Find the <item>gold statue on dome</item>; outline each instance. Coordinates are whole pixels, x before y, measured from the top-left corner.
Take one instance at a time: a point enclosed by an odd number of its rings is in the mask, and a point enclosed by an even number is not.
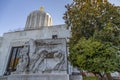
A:
[[[44,7],[42,5],[40,8],[40,12],[44,12]]]
[[[104,0],[104,3],[108,2],[108,0]]]

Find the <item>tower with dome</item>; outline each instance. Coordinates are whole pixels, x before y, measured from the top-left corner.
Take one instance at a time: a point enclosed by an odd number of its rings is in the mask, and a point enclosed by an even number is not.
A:
[[[44,8],[42,7],[40,7],[40,10],[36,10],[32,12],[28,15],[25,27],[25,30],[35,29],[39,29],[43,27],[49,27],[53,25],[52,22],[52,18],[50,14],[45,12],[44,13]]]

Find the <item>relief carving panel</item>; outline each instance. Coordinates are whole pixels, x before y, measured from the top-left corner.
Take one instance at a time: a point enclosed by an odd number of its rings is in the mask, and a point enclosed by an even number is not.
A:
[[[32,40],[30,40],[26,43],[28,43],[27,45],[25,44],[23,49],[21,51],[21,58],[17,67],[17,68],[16,72],[18,73],[25,72],[26,70],[32,73],[42,73],[46,72],[51,73],[53,71],[67,71],[67,61],[66,46],[66,40],[64,39],[55,39],[39,40],[35,40],[37,41],[30,39]]]

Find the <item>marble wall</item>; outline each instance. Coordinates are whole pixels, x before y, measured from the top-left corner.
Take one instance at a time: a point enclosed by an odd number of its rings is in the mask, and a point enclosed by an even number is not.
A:
[[[47,74],[37,75],[39,74],[35,75],[26,74],[28,75],[23,74],[25,75],[12,75],[8,77],[8,80],[70,80],[69,77],[69,75],[67,74]],[[81,80],[80,78],[79,80]]]
[[[58,26],[46,27],[42,28],[44,29],[33,30],[21,31],[13,32],[5,33],[3,36],[2,47],[0,48],[1,50],[1,54],[3,55],[0,55],[0,59],[3,61],[0,61],[0,75],[3,75],[5,73],[9,58],[11,49],[12,47],[19,46],[23,45],[25,42],[30,40],[31,39],[37,40],[40,39],[52,39],[53,34],[54,35],[57,35],[57,38],[64,38],[66,39],[70,37],[70,30],[66,29],[66,25],[56,25]]]

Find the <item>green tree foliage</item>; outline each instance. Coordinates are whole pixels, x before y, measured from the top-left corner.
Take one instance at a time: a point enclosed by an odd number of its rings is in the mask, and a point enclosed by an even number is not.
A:
[[[120,7],[117,7],[113,5],[108,2],[104,2],[104,3],[98,0],[92,0],[96,2],[91,2],[91,0],[73,0],[73,3],[65,6],[67,10],[64,15],[64,17],[63,17],[66,23],[71,29],[72,34],[71,35],[70,42],[69,47],[70,45],[70,53],[68,58],[73,65],[73,66],[77,66],[80,69],[86,70],[91,72],[100,73],[109,73],[113,71],[117,71],[120,69],[119,67],[119,63],[120,63],[118,59],[119,58],[117,55],[118,50],[120,47]]]
[[[88,38],[92,36],[93,36],[94,33],[99,31],[101,30],[109,24],[112,25],[110,26],[118,31],[115,32],[119,31],[116,29],[120,27],[120,11],[118,11],[117,7],[116,7],[113,5],[107,2],[105,3],[100,2],[96,3],[92,3],[88,0],[84,1],[86,0],[73,0],[73,3],[70,5],[66,5],[67,10],[64,17],[66,24],[68,24],[68,26],[72,26],[72,34],[71,41],[73,41],[69,43],[71,43],[71,46],[73,42],[73,45],[77,43],[80,38],[84,36],[84,37]],[[116,34],[118,34],[117,32]]]
[[[116,55],[115,55],[117,51],[118,50],[109,43],[103,44],[102,42],[95,40],[92,38],[87,39],[83,38],[82,37],[76,45],[75,44],[71,51],[69,57],[70,62],[72,62],[74,66],[76,66],[83,70],[86,70],[90,72],[106,72],[115,71],[117,66],[116,61],[117,63]]]

